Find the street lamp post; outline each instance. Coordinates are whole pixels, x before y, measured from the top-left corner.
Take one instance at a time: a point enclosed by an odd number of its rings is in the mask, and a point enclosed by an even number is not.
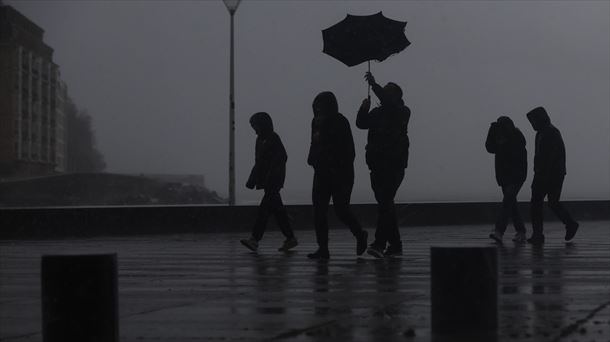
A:
[[[230,73],[229,118],[229,205],[231,206],[235,205],[235,125],[235,109],[234,86],[234,15],[241,1],[242,0],[223,0],[223,1],[229,12],[230,16]]]

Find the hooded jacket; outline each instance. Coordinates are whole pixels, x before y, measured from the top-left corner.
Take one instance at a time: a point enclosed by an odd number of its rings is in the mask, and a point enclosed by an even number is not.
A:
[[[485,145],[488,152],[495,155],[495,174],[498,185],[503,186],[511,184],[522,184],[525,180],[527,176],[527,159],[526,142],[525,138],[519,129],[515,127],[513,121],[507,117],[500,117],[497,122],[493,123],[489,129]]]
[[[312,105],[314,113],[314,117],[311,126],[311,142],[307,160],[309,165],[313,166],[315,170],[336,170],[353,169],[353,164],[355,157],[355,151],[352,133],[349,122],[342,114],[338,112],[338,107],[336,99],[333,93],[329,92],[324,92],[316,96]]]
[[[527,113],[527,117],[536,132],[535,143],[534,171],[536,175],[546,177],[554,177],[566,175],[566,163],[565,146],[560,131],[554,126],[551,123],[549,115],[543,107],[538,107]]]
[[[361,107],[357,115],[356,126],[361,129],[368,129],[368,138],[366,148],[366,160],[367,164],[371,170],[378,168],[406,168],[408,165],[409,144],[408,131],[408,125],[411,113],[410,109],[405,105],[402,99],[396,103],[392,103],[385,98],[384,93],[384,89],[376,84],[371,87],[381,101],[381,105],[369,111]]]
[[[258,127],[260,131],[257,134],[255,150],[255,164],[250,174],[248,182],[253,183],[257,189],[264,189],[267,191],[279,191],[284,185],[286,170],[285,166],[287,159],[287,154],[280,138],[273,130],[273,124],[270,117],[267,113],[261,112],[255,114],[251,117],[250,122]]]

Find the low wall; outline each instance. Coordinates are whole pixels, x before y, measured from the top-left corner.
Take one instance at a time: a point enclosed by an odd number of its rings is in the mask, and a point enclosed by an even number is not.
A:
[[[136,206],[90,207],[30,208],[0,208],[0,239],[82,238],[80,237],[192,233],[249,231],[256,215],[256,206],[192,205],[188,206]],[[399,225],[403,227],[414,226],[493,224],[499,203],[416,203],[414,204],[398,204]],[[610,201],[569,201],[564,204],[577,220],[610,220]],[[295,229],[313,229],[313,211],[311,205],[288,205],[288,211]],[[376,204],[358,204],[352,206],[352,210],[365,227],[374,227],[376,220]],[[520,208],[525,220],[529,220],[529,203],[520,203]],[[339,225],[331,206],[329,216],[330,226]],[[549,221],[558,219],[545,206],[545,216]],[[270,224],[275,226],[275,221],[271,219]]]

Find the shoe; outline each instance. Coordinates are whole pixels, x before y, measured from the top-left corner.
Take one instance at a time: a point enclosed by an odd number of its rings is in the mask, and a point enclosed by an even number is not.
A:
[[[567,225],[566,226],[566,230],[565,241],[569,241],[572,240],[576,233],[579,227],[579,224],[576,222],[574,222]]]
[[[489,238],[493,239],[496,243],[501,244],[502,244],[503,234],[503,233],[496,231],[493,232],[489,234]]]
[[[362,255],[366,250],[367,248],[368,232],[364,230],[359,234],[361,235],[357,237],[357,246],[356,251],[358,256]]]
[[[285,240],[280,248],[278,248],[278,251],[282,252],[286,252],[295,247],[298,245],[298,240],[297,242],[296,238],[292,237]]]
[[[526,234],[521,232],[517,232],[513,238],[512,241],[516,243],[525,243],[526,241]]]
[[[384,256],[383,252],[383,248],[381,248],[373,243],[368,247],[367,252],[370,255],[376,258],[383,258]]]
[[[330,257],[328,249],[321,249],[321,248],[316,251],[316,252],[308,254],[307,256],[309,259],[322,260],[328,260]]]
[[[533,245],[539,245],[543,244],[545,240],[544,235],[540,234],[542,235],[532,235],[528,240],[527,238],[527,242]]]
[[[402,256],[403,254],[402,244],[393,244],[395,245],[390,244],[383,253],[385,257],[391,257]]]
[[[243,239],[239,241],[243,244],[241,245],[243,245],[252,251],[256,252],[258,247],[258,241],[253,237],[248,238],[250,239]]]

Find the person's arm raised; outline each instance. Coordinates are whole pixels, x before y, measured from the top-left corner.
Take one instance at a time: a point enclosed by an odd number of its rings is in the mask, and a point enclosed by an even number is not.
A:
[[[361,129],[368,129],[370,126],[371,117],[371,113],[369,112],[370,106],[370,100],[369,98],[365,98],[362,103],[358,111],[356,121],[356,126]]]

